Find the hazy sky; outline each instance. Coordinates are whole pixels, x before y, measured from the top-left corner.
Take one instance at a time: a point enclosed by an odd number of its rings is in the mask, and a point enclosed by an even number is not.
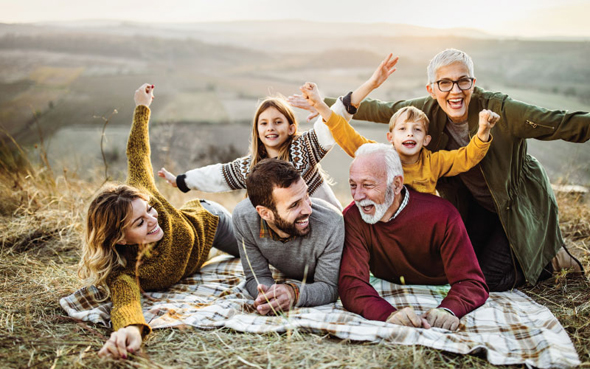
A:
[[[378,22],[399,23],[440,28],[462,27],[477,28],[493,34],[524,36],[573,36],[590,37],[590,0],[453,0],[449,1],[433,0],[341,0],[335,1],[305,0],[170,0],[157,2],[142,0],[0,0],[0,22],[7,23],[100,19],[109,19],[148,22],[193,22],[247,20],[292,19],[337,22]]]

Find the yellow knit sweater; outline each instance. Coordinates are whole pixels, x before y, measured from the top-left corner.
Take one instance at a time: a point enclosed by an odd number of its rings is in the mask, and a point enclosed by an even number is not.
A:
[[[484,157],[489,149],[492,139],[487,142],[482,142],[476,134],[467,146],[452,151],[442,150],[433,153],[424,147],[421,149],[418,161],[412,164],[402,164],[404,175],[404,183],[413,187],[416,191],[436,195],[436,185],[439,178],[444,177],[454,176],[469,170],[480,162]],[[365,143],[375,143],[375,141],[366,138],[357,132],[346,119],[333,112],[326,124],[329,128],[336,142],[349,156],[354,157],[357,149]]]
[[[114,330],[131,325],[144,325],[143,335],[152,331],[143,316],[140,299],[140,288],[146,291],[163,289],[198,271],[206,260],[213,242],[219,218],[211,214],[202,207],[198,199],[190,201],[177,210],[159,193],[155,185],[150,157],[150,149],[148,129],[150,110],[145,106],[138,106],[135,110],[134,118],[127,144],[128,174],[127,183],[150,194],[150,203],[158,211],[158,222],[164,234],[163,238],[152,246],[149,252],[144,254],[138,264],[138,256],[140,252],[140,245],[118,245],[117,250],[126,261],[126,266],[113,270],[106,281],[110,289],[113,306],[111,317]]]

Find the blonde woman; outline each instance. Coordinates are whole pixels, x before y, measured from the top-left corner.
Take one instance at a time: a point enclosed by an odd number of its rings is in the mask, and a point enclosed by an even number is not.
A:
[[[188,202],[179,209],[174,208],[157,190],[152,174],[148,128],[150,113],[149,107],[153,98],[154,85],[144,84],[135,93],[136,108],[127,147],[128,177],[125,185],[110,185],[100,191],[90,204],[87,216],[86,239],[80,264],[79,275],[88,284],[103,288],[113,303],[111,318],[114,332],[99,352],[99,356],[127,359],[127,354],[139,350],[143,339],[152,330],[143,317],[140,298],[142,290],[160,290],[168,287],[185,277],[197,272],[206,260],[212,246],[239,257],[238,245],[233,234],[230,214],[219,204],[197,199]]]

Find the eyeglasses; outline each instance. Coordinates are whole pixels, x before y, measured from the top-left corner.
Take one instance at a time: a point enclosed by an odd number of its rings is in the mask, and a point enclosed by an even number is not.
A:
[[[448,79],[443,79],[435,82],[441,92],[448,92],[452,90],[456,83],[460,90],[467,90],[471,88],[473,84],[474,78],[468,77],[463,77],[456,81]]]

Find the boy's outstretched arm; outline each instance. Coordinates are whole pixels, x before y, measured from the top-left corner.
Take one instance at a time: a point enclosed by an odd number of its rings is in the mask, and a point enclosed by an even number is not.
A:
[[[496,113],[490,110],[483,109],[479,114],[479,129],[477,134],[480,139],[484,142],[490,141],[490,132],[491,130],[499,120],[500,116]]]
[[[432,154],[431,158],[432,172],[436,176],[435,183],[441,177],[454,176],[469,170],[479,163],[488,152],[492,139],[490,131],[500,119],[499,115],[489,110],[484,109],[479,114],[479,129],[477,135],[473,137],[467,145],[456,150],[441,150]]]
[[[328,105],[324,102],[321,96],[318,88],[316,84],[312,82],[307,82],[299,88],[302,93],[302,96],[308,103],[311,106],[321,115],[324,121],[328,121],[331,115],[332,111]]]

